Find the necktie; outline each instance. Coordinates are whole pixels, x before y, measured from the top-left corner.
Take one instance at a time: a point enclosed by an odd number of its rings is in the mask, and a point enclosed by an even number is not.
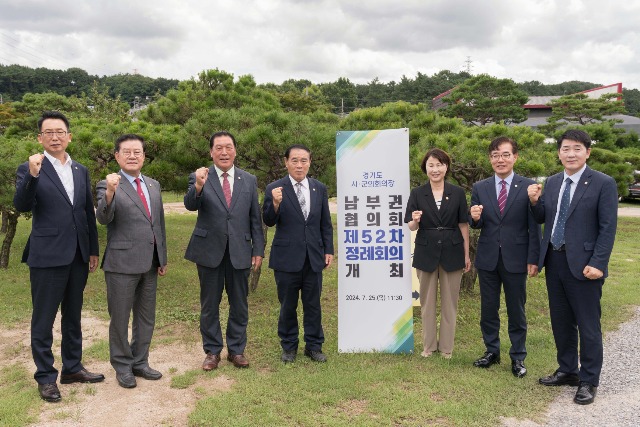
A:
[[[501,188],[498,197],[498,202],[500,213],[503,214],[507,199],[507,196],[506,181],[503,180],[499,183],[501,183]]]
[[[565,181],[565,187],[562,195],[560,207],[557,216],[557,222],[551,239],[551,243],[555,249],[559,249],[565,242],[565,226],[570,203],[570,192],[572,181],[569,177]]]
[[[299,181],[296,185],[297,189],[296,188],[296,193],[305,221],[307,218],[308,214],[306,206],[306,201],[304,195],[302,191],[302,185]]]
[[[230,207],[231,203],[231,193],[230,184],[228,180],[228,174],[229,173],[225,172],[222,175],[223,179],[223,183],[222,187],[225,199],[228,207]]]
[[[135,180],[137,188],[137,192],[146,211],[149,217],[150,218],[152,217],[151,216],[147,201],[142,190],[140,178],[135,178]]]

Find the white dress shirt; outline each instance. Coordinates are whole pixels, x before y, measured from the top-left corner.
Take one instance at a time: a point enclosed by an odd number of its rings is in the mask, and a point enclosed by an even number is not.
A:
[[[70,200],[72,205],[74,200],[74,185],[72,169],[72,160],[68,153],[65,153],[66,160],[64,164],[54,157],[45,151],[44,154],[49,160],[52,164],[57,173]]]

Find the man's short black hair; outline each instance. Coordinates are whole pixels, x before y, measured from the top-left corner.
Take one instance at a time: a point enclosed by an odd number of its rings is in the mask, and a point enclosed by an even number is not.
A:
[[[517,154],[518,153],[518,149],[517,144],[514,140],[505,136],[501,136],[496,138],[490,143],[488,150],[489,154],[490,154],[494,151],[498,150],[499,146],[503,144],[507,143],[511,144],[512,148],[512,152],[513,154]]]
[[[146,145],[143,137],[139,135],[135,134],[124,134],[117,139],[114,144],[115,152],[119,152],[121,143],[128,140],[137,140],[141,142],[143,152],[145,151]]]
[[[586,149],[590,148],[592,141],[588,133],[584,131],[575,129],[565,131],[558,139],[557,142],[557,147],[559,151],[564,140],[570,140],[582,143]]]
[[[309,148],[301,144],[294,144],[287,148],[285,152],[284,156],[288,161],[290,154],[291,150],[298,149],[303,150],[309,153],[310,158],[311,156],[311,152]]]
[[[236,141],[233,135],[230,133],[226,131],[218,131],[220,132],[215,132],[210,138],[210,149],[212,149],[214,144],[214,140],[219,137],[226,136],[230,137],[233,143],[235,149],[237,146]]]
[[[65,124],[68,133],[70,127],[69,122],[66,116],[62,113],[58,111],[44,111],[39,119],[37,123],[39,131],[42,132],[42,125],[45,120],[50,119],[57,119],[62,120]]]

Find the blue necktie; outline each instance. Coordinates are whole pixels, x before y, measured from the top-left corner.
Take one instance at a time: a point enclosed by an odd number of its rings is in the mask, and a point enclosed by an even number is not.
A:
[[[572,181],[569,177],[565,181],[565,187],[562,196],[555,229],[551,239],[552,246],[557,250],[565,243],[565,226],[570,203],[570,193]]]

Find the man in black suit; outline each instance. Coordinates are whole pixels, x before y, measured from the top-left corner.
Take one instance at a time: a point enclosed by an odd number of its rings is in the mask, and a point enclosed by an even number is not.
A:
[[[579,387],[573,401],[579,404],[589,404],[593,402],[596,394],[603,361],[602,333],[600,324],[602,287],[607,276],[607,267],[613,247],[617,224],[617,188],[615,180],[609,176],[591,169],[585,164],[590,155],[591,138],[583,130],[568,130],[557,140],[558,156],[564,167],[564,171],[548,178],[543,192],[540,184],[529,185],[528,192],[532,211],[537,222],[546,224],[541,245],[539,268],[546,267],[546,280],[552,329],[557,350],[558,369],[552,374],[539,380],[541,384],[548,386],[570,385]]]
[[[277,226],[269,258],[269,267],[273,269],[278,291],[278,296],[281,306],[278,324],[278,333],[283,351],[281,359],[284,363],[294,362],[297,354],[299,335],[297,311],[298,300],[301,294],[303,308],[304,338],[306,344],[304,354],[316,362],[326,362],[326,356],[322,351],[324,336],[321,321],[321,312],[320,299],[322,287],[322,271],[332,264],[334,250],[333,245],[333,230],[328,203],[328,196],[326,186],[314,179],[307,177],[311,162],[311,154],[309,149],[302,145],[293,145],[287,149],[284,159],[289,175],[268,185],[266,189],[263,207],[263,221],[268,226]]]
[[[32,230],[24,252],[22,261],[27,263],[30,269],[31,292],[33,309],[31,323],[31,341],[32,353],[37,369],[34,376],[41,398],[50,402],[60,401],[61,397],[57,384],[58,370],[53,366],[54,360],[51,348],[53,339],[53,326],[59,306],[61,310],[62,342],[61,347],[62,365],[61,384],[79,382],[99,382],[105,380],[103,375],[89,372],[82,366],[82,345],[81,314],[83,302],[83,294],[89,271],[95,271],[98,264],[98,237],[88,169],[71,159],[65,151],[71,139],[68,120],[61,112],[45,111],[38,122],[39,131],[38,140],[44,150],[44,154],[34,154],[18,168],[14,204],[19,212],[32,212]]]
[[[529,209],[527,187],[536,182],[514,173],[513,168],[518,158],[518,148],[516,142],[506,137],[498,137],[492,141],[489,147],[489,157],[495,175],[473,185],[469,222],[472,228],[482,230],[478,241],[475,262],[479,277],[481,300],[481,316],[480,325],[486,350],[483,356],[474,362],[474,366],[485,368],[500,362],[500,325],[499,310],[501,289],[503,285],[508,318],[508,331],[511,343],[510,353],[513,375],[521,379],[527,372],[524,362],[527,353],[525,347],[527,324],[525,311],[527,274],[531,277],[537,275],[540,244],[540,227],[535,221]]]

